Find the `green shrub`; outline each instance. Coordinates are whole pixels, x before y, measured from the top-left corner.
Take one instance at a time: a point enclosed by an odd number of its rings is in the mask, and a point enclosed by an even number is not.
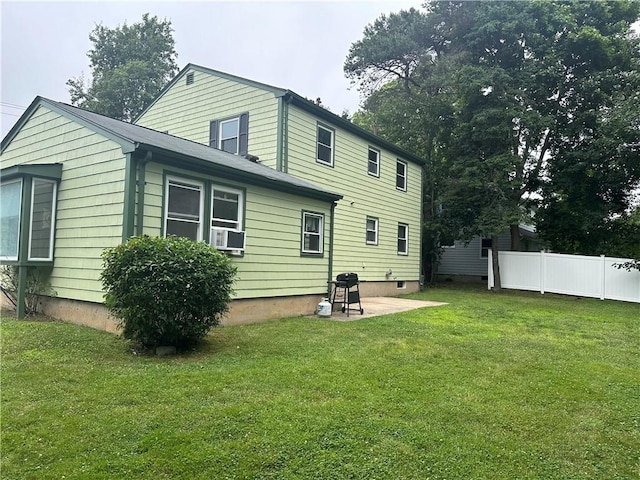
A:
[[[211,328],[217,325],[229,306],[236,269],[227,256],[207,244],[177,237],[165,238],[141,236],[131,238],[125,243],[104,251],[102,255],[104,266],[101,279],[105,292],[105,304],[111,313],[118,318],[125,337],[149,348],[165,345],[184,347],[195,344],[207,334]]]
[[[25,314],[29,316],[37,313],[41,302],[39,296],[48,296],[52,297],[56,296],[56,291],[52,288],[48,279],[51,271],[51,267],[44,267],[30,266],[26,268],[27,279],[26,279],[24,304],[25,310]],[[15,309],[17,309],[18,295],[18,267],[14,265],[2,265],[0,268],[0,288],[2,292],[9,300]]]

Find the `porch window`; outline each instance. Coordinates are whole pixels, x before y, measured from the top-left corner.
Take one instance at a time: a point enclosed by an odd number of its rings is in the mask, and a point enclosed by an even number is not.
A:
[[[44,179],[32,178],[31,203],[30,233],[29,240],[29,260],[52,260],[53,256],[53,226],[55,222],[55,201],[56,197],[57,183],[53,181]]]
[[[4,260],[17,260],[18,256],[20,221],[21,206],[22,186],[22,180],[16,180],[14,181],[2,183],[0,187],[0,231],[3,233],[0,236],[0,258]]]

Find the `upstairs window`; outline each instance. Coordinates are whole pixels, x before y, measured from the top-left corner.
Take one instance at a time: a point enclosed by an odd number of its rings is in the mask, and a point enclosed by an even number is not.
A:
[[[368,174],[373,175],[371,176],[379,177],[379,171],[380,167],[379,163],[380,153],[379,151],[370,147],[368,150]]]
[[[303,211],[302,218],[302,243],[301,250],[302,254],[318,255],[323,253],[323,231],[324,215],[310,212]]]
[[[230,153],[243,156],[247,155],[248,151],[248,113],[244,113],[239,116],[225,119],[211,121],[210,125],[209,146]]]
[[[334,164],[334,139],[335,131],[322,125],[318,124],[317,127],[317,162],[331,166]]]
[[[407,191],[407,163],[397,159],[396,172],[396,188],[401,191]]]
[[[408,255],[409,227],[408,224],[398,223],[397,249],[398,255]]]
[[[370,245],[378,245],[378,231],[379,219],[372,217],[366,217],[366,243]]]
[[[203,188],[201,184],[175,179],[169,179],[166,188],[165,236],[173,235],[188,238],[194,241],[198,241],[202,239],[201,229],[203,214]]]

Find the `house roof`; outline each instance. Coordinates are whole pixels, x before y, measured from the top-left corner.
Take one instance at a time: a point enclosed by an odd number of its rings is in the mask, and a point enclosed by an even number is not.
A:
[[[425,163],[423,159],[368,131],[320,106],[290,90],[277,87],[201,66],[189,63],[167,84],[152,103],[142,113],[139,117],[135,119],[134,123],[170,88],[191,70],[198,71],[216,76],[273,93],[276,98],[281,97],[302,109],[326,121],[389,151],[405,159],[421,165]]]
[[[103,135],[121,145],[123,152],[148,151],[169,157],[178,159],[183,162],[180,166],[184,168],[195,167],[209,171],[214,175],[224,174],[238,180],[286,192],[333,202],[339,200],[342,196],[313,184],[247,159],[182,138],[148,128],[114,119],[73,106],[41,97],[36,97],[29,107],[2,141],[1,148],[2,153],[20,129],[39,106],[44,106],[94,131]]]

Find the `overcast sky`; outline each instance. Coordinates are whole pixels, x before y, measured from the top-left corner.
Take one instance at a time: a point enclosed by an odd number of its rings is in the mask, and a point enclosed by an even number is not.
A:
[[[193,63],[275,86],[290,89],[307,98],[319,98],[337,115],[347,108],[352,114],[358,107],[360,99],[357,91],[344,76],[343,64],[351,44],[362,38],[364,27],[383,14],[420,6],[423,0],[368,1],[278,1],[122,2],[15,2],[0,0],[1,30],[1,138],[6,134],[33,99],[38,95],[66,103],[70,102],[66,80],[84,73],[86,78],[90,73],[87,52],[91,47],[88,35],[98,22],[112,29],[125,21],[129,24],[140,21],[144,12],[171,20],[173,28],[179,67]]]

